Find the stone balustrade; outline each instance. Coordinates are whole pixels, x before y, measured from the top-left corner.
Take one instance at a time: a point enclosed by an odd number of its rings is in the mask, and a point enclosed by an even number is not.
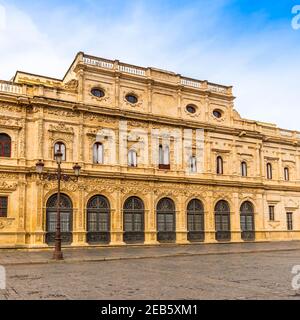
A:
[[[97,66],[103,68],[109,69],[113,69],[114,65],[112,62],[110,62],[103,60],[95,58],[91,58],[85,57],[84,56],[83,61],[85,64]]]
[[[0,92],[3,92],[17,94],[22,94],[22,86],[17,84],[14,84],[10,82],[4,81],[0,81]]]
[[[142,69],[134,67],[123,65],[118,65],[117,68],[120,72],[123,72],[136,75],[142,76],[146,76],[146,71]]]
[[[189,79],[181,78],[181,85],[186,86],[194,87],[197,88],[201,88],[201,82],[190,80]]]
[[[108,60],[94,57],[84,56],[82,61],[86,64],[96,66],[106,69],[116,70],[120,72],[145,77],[148,75],[147,72],[148,69],[120,63],[117,61]],[[180,76],[179,83],[183,86],[206,90],[220,94],[231,95],[231,88],[229,87],[219,85],[205,82],[191,79]]]
[[[208,86],[208,90],[214,92],[225,94],[229,93],[228,92],[228,88],[226,87],[214,84],[210,84],[209,82]]]

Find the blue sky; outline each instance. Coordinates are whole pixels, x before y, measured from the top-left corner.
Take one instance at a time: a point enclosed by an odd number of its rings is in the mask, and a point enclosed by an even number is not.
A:
[[[72,0],[58,1],[0,0],[0,53],[0,79],[10,80],[17,69],[61,78],[78,51],[144,66],[152,66],[177,72],[191,77],[234,86],[235,107],[241,116],[251,119],[275,123],[281,127],[300,130],[300,94],[299,85],[300,63],[300,30],[294,30],[291,26],[292,15],[291,10],[294,5],[300,5],[300,0],[259,0],[189,0]]]

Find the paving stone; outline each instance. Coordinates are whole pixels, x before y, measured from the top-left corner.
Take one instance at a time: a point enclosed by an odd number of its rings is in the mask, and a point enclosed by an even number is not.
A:
[[[293,265],[300,264],[300,250],[288,251],[263,252],[235,254],[165,257],[131,260],[121,260],[98,262],[84,262],[35,265],[12,265],[6,267],[7,275],[7,290],[0,290],[0,299],[130,299],[253,299],[300,299],[299,292],[294,291],[291,286]]]

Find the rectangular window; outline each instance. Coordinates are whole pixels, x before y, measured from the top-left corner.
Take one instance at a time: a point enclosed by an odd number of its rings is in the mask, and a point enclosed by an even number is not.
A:
[[[271,221],[275,221],[275,207],[273,206],[269,206],[269,220]]]
[[[95,143],[93,147],[93,163],[96,164],[103,164],[104,160],[103,162],[103,144],[101,143]]]
[[[242,162],[241,165],[241,175],[244,177],[248,176],[247,175],[247,166],[246,162]]]
[[[8,197],[2,196],[0,196],[0,217],[7,217],[8,203]]]
[[[197,171],[197,161],[195,156],[191,156],[190,159],[190,172],[192,173],[196,173]]]
[[[285,181],[289,181],[289,168],[284,168],[284,177]]]
[[[135,167],[137,167],[137,154],[135,150],[130,150],[128,153],[128,166]]]
[[[289,230],[293,230],[293,215],[290,211],[288,214],[287,212],[287,229]]]
[[[170,153],[169,146],[164,146],[160,145],[159,148],[159,169],[170,169]]]

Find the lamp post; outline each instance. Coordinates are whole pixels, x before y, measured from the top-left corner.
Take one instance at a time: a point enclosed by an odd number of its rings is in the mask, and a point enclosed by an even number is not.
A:
[[[57,165],[57,173],[43,173],[44,167],[45,166],[42,160],[39,160],[36,164],[36,170],[41,180],[47,180],[49,181],[54,180],[58,180],[57,201],[57,214],[56,223],[55,244],[55,248],[53,256],[53,259],[58,260],[63,260],[63,254],[61,248],[61,215],[60,210],[61,208],[60,199],[61,181],[73,181],[77,183],[80,172],[81,167],[76,163],[73,167],[75,178],[69,175],[62,174],[61,166],[63,155],[59,149],[55,154],[55,158]]]

